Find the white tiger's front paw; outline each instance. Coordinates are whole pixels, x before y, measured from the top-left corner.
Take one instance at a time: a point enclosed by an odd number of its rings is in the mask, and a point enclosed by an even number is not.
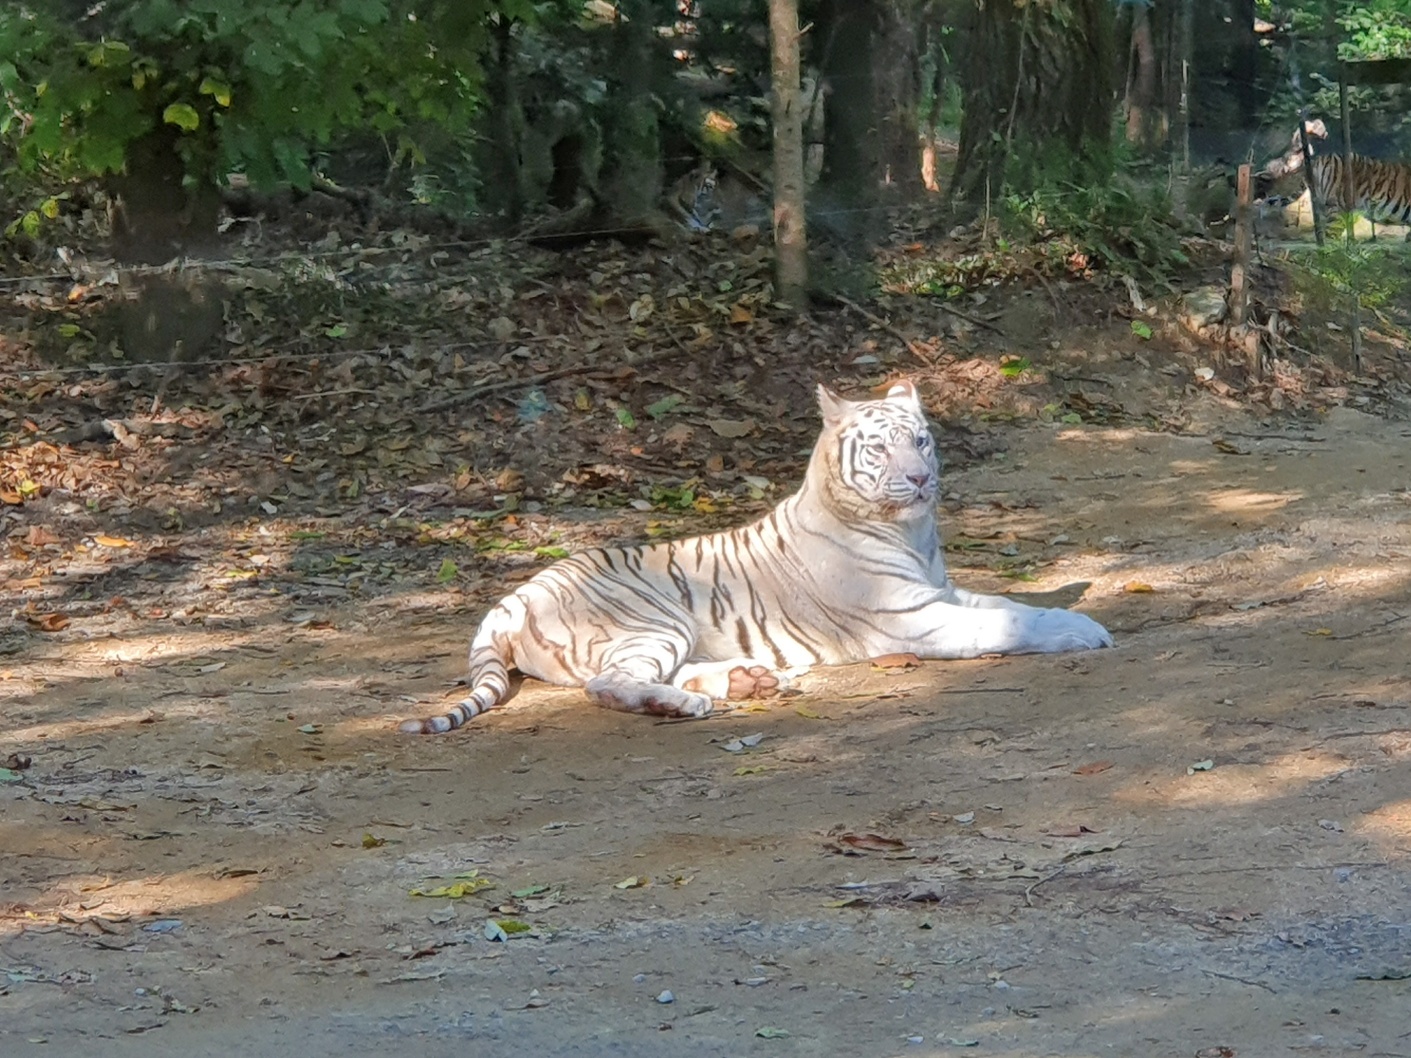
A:
[[[1053,653],[1104,648],[1114,646],[1113,636],[1100,624],[1084,614],[1054,608],[1040,610],[1035,614],[1030,632],[1032,637],[1031,649],[1038,652]]]

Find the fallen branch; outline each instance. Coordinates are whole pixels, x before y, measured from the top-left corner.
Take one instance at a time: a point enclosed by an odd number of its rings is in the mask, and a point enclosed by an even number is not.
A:
[[[978,326],[989,330],[1001,336],[1005,336],[1004,331],[992,322],[965,312],[951,305],[946,300],[939,300],[937,303],[942,310],[952,315]]]
[[[452,396],[425,404],[416,409],[417,414],[427,414],[442,411],[501,391],[532,387],[563,378],[612,370],[615,365],[600,363],[587,363],[540,373],[536,375],[501,380],[470,388]],[[669,349],[658,349],[626,362],[625,366],[635,368],[678,356],[690,350],[673,335],[678,347]]]
[[[1365,635],[1375,634],[1390,626],[1407,619],[1411,614],[1398,614],[1378,624],[1356,632],[1329,636],[1328,638],[1335,640],[1342,640],[1355,638]]]
[[[1224,435],[1228,437],[1237,437],[1247,439],[1272,440],[1305,443],[1324,443],[1327,438],[1305,435],[1293,435],[1281,433],[1275,431],[1265,432],[1243,432],[1225,431]]]
[[[835,293],[828,295],[831,299],[855,312],[874,325],[897,338],[915,357],[928,367],[935,367],[935,361],[922,350],[918,343],[909,338],[896,326],[859,305],[847,297]]]

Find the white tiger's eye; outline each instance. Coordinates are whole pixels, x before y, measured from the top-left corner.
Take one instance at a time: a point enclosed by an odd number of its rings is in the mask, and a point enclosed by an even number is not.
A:
[[[924,451],[932,444],[929,434],[922,433],[917,435],[915,442],[917,448]]]

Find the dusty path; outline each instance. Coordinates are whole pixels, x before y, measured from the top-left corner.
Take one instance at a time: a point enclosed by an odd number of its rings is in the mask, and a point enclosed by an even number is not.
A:
[[[979,567],[1016,556],[1048,560],[1033,591],[1092,581],[1082,606],[1116,631],[1119,649],[1085,656],[948,663],[889,673],[860,666],[815,674],[801,698],[702,722],[663,724],[596,711],[574,693],[533,687],[464,734],[417,740],[396,737],[388,721],[447,700],[468,620],[381,601],[332,605],[321,622],[212,622],[157,641],[57,638],[43,654],[5,659],[0,754],[32,757],[32,764],[0,788],[0,1054],[85,1056],[468,1055],[1272,1055],[1303,1051],[1411,1056],[1411,479],[1407,425],[1337,410],[1315,428],[1279,430],[1227,421],[1223,451],[1204,438],[1089,428],[1018,430],[1006,455],[950,476],[958,508],[945,518],[961,583],[996,590],[1011,585]],[[408,896],[472,871],[496,884],[460,900]],[[526,922],[532,932],[487,940],[487,918]],[[722,743],[757,732],[759,745],[731,754]]]

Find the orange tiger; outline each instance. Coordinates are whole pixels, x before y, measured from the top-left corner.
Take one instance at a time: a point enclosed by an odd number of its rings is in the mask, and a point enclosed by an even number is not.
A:
[[[1339,154],[1313,154],[1311,168],[1305,179],[1313,193],[1322,201],[1343,212],[1358,208],[1374,220],[1389,220],[1402,224],[1411,224],[1411,164],[1378,160],[1355,154],[1350,157],[1353,192],[1353,202],[1345,201],[1344,173],[1346,168],[1344,158]],[[1299,132],[1294,132],[1289,153],[1267,164],[1262,174],[1275,179],[1302,171],[1304,160]],[[1327,140],[1328,132],[1323,120],[1314,120],[1306,125],[1311,148],[1314,139]]]

